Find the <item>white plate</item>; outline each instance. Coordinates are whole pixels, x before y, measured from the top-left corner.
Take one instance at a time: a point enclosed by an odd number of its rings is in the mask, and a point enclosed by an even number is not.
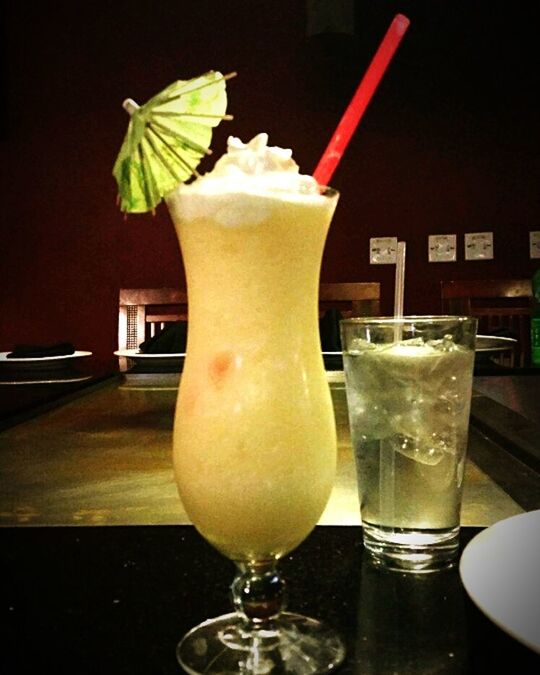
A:
[[[164,354],[156,353],[144,353],[139,351],[139,349],[128,349],[124,350],[118,350],[113,353],[117,356],[133,359],[137,363],[144,363],[157,365],[176,364],[180,363],[185,357],[186,353],[168,353]]]
[[[491,352],[508,351],[512,349],[517,342],[514,338],[494,336],[477,335],[476,340],[476,352]]]
[[[7,358],[7,354],[12,352],[0,352],[0,369],[5,370],[15,370],[19,371],[23,369],[34,370],[50,370],[64,368],[79,359],[91,356],[93,352],[87,351],[75,351],[74,354],[53,356],[28,358]]]
[[[497,625],[520,642],[540,654],[540,509],[502,520],[479,533],[466,546],[461,557],[459,569],[464,586],[474,603]]]

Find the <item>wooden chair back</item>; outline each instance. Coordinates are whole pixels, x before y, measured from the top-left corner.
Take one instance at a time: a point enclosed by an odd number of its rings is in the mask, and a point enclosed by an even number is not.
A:
[[[479,321],[478,334],[491,335],[495,332],[507,331],[510,336],[516,338],[518,342],[513,352],[503,352],[493,360],[501,365],[522,367],[530,363],[530,320],[532,300],[532,287],[529,279],[498,279],[494,280],[441,281],[441,307],[444,314],[462,314],[477,317]]]
[[[376,282],[353,282],[349,283],[324,283],[320,284],[319,293],[319,307],[321,316],[328,309],[338,309],[344,318],[354,316],[378,316],[380,313],[380,283]]]
[[[144,289],[138,288],[128,288],[120,289],[119,296],[118,345],[119,350],[137,349],[140,344],[170,324],[180,320],[187,320],[188,304],[186,291],[169,287]],[[120,370],[125,370],[128,364],[126,359],[120,358]]]

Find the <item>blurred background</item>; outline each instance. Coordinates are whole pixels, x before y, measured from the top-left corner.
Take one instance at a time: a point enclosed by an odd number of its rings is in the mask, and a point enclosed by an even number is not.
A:
[[[401,11],[412,22],[332,180],[342,195],[327,242],[322,271],[322,281],[381,281],[383,312],[392,312],[394,266],[369,264],[369,238],[394,237],[407,242],[405,313],[439,313],[441,279],[531,277],[540,264],[529,256],[529,232],[540,230],[540,152],[536,99],[539,82],[536,48],[540,9],[536,3],[471,0],[457,3],[449,0],[380,1],[196,0],[39,1],[31,3],[8,0],[2,8],[0,146],[3,173],[0,251],[0,351],[21,343],[41,344],[69,340],[79,349],[92,351],[98,364],[114,365],[117,344],[118,290],[122,287],[185,286],[183,266],[174,230],[164,204],[152,214],[123,216],[116,205],[116,185],[111,173],[129,121],[120,103],[128,96],[142,103],[176,79],[188,79],[210,69],[239,72],[228,85],[229,109],[236,119],[219,125],[211,141],[215,156],[221,156],[230,133],[246,141],[261,130],[269,133],[270,144],[292,149],[302,173],[311,173],[394,15]],[[473,261],[464,260],[464,233],[493,232],[494,259]],[[457,262],[428,262],[429,234],[456,234]],[[214,158],[202,162],[200,172],[211,170]]]

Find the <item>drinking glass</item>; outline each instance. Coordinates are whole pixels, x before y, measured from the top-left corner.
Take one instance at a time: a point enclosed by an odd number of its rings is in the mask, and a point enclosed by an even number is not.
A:
[[[471,397],[477,320],[469,317],[427,316],[395,318],[356,318],[341,320],[341,329],[348,410],[358,478],[364,545],[373,562],[388,569],[413,572],[429,572],[449,567],[455,563],[459,545],[460,515]]]
[[[322,358],[318,328],[318,291],[321,260],[328,228],[338,199],[338,192],[328,188],[313,196],[227,194],[218,198],[177,191],[168,198],[168,206],[175,225],[185,265],[189,307],[188,339],[175,416],[173,453],[176,481],[185,510],[200,534],[225,556],[236,563],[237,573],[231,587],[234,612],[208,620],[191,630],[178,645],[177,654],[181,666],[189,673],[312,673],[329,671],[344,659],[344,646],[335,631],[316,620],[284,611],[286,590],[276,562],[305,539],[319,520],[332,490],[336,461],[336,434],[332,403]]]

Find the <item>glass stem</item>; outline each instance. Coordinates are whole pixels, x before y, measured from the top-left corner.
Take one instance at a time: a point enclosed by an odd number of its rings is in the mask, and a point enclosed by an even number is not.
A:
[[[276,560],[251,563],[236,562],[237,572],[231,587],[232,598],[235,609],[244,620],[248,629],[255,630],[272,629],[274,621],[285,608],[286,604],[286,583],[277,571]]]

